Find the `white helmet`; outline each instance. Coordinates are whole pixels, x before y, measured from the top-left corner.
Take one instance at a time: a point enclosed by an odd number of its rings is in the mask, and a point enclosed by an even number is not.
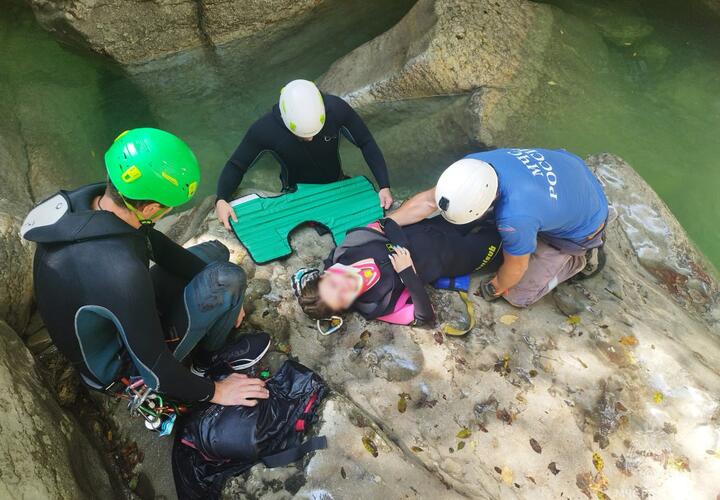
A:
[[[490,164],[481,160],[465,158],[450,165],[442,174],[437,183],[435,193],[435,200],[444,218],[453,224],[465,224],[480,218],[489,208],[495,199],[498,188],[498,180],[496,172]]]
[[[297,79],[290,82],[281,90],[279,105],[284,124],[294,135],[305,138],[311,138],[322,130],[325,120],[325,108],[322,96],[314,83],[306,80]]]

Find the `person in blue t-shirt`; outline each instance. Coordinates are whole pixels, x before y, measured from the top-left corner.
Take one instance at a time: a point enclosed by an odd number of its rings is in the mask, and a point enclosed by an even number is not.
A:
[[[447,220],[456,224],[465,224],[492,214],[502,239],[503,263],[495,276],[482,282],[481,289],[485,298],[491,301],[502,296],[513,305],[525,307],[537,301],[560,283],[574,276],[588,277],[600,271],[605,259],[603,250],[605,225],[608,217],[608,204],[601,185],[582,159],[564,150],[508,148],[472,154],[454,163],[443,172],[435,188],[416,194],[393,213],[393,217],[400,225],[409,225],[429,216],[438,209]]]

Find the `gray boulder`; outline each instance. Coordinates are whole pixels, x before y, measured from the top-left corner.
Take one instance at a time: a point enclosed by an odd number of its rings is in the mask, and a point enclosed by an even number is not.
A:
[[[249,1],[233,0],[183,0],[179,1],[161,0],[114,0],[108,1],[86,0],[27,0],[32,6],[39,23],[64,42],[79,46],[109,57],[124,65],[138,64],[199,46],[212,46],[261,33],[265,36],[269,32],[288,25],[298,23],[309,11],[323,3],[323,0],[272,0],[268,1],[258,0]]]
[[[472,117],[460,138],[471,137],[476,143],[494,145],[507,143],[517,138],[518,130],[512,125],[528,118],[529,109],[552,110],[555,104],[573,93],[582,93],[586,83],[607,58],[606,48],[597,30],[553,7],[524,0],[512,0],[500,3],[489,0],[470,2],[455,0],[420,0],[396,26],[337,61],[318,82],[324,90],[341,95],[362,109],[371,104],[423,100],[439,96],[465,96],[465,107]],[[446,146],[456,136],[451,129],[445,135]],[[578,57],[580,53],[592,55],[585,59]],[[420,111],[417,116],[427,116],[427,111]],[[445,126],[436,124],[437,129],[445,131]]]
[[[290,239],[296,252],[284,261],[256,267],[254,276],[271,292],[254,300],[259,308],[272,308],[289,323],[289,353],[331,382],[335,395],[326,403],[317,431],[329,436],[329,447],[290,467],[272,470],[259,467],[227,484],[225,498],[383,497],[550,498],[603,494],[611,498],[625,498],[627,490],[660,497],[713,497],[720,487],[720,464],[710,453],[719,426],[717,418],[720,376],[715,368],[720,357],[720,314],[717,277],[657,195],[621,158],[608,154],[591,156],[587,161],[599,176],[619,217],[608,228],[606,269],[597,276],[578,285],[562,284],[555,301],[551,296],[522,311],[500,301],[490,304],[472,295],[477,326],[464,337],[447,337],[436,331],[388,325],[348,314],[342,331],[323,338],[297,305],[288,277],[300,266],[317,266],[333,244],[328,237],[319,238],[312,228],[300,229]],[[232,245],[233,260],[245,263],[245,251],[205,210],[206,217],[193,212],[175,217],[183,234],[195,234],[188,243],[219,237]],[[442,293],[432,295],[440,310],[441,321],[455,321],[463,306]],[[593,466],[594,453],[605,462],[602,471]]]
[[[75,421],[62,411],[37,374],[34,360],[17,335],[5,322],[0,321],[0,406],[3,410],[0,416],[0,471],[0,498],[117,498],[100,455],[92,446]]]

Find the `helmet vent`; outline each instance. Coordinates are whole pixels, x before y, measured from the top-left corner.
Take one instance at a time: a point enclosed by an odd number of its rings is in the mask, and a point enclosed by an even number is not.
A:
[[[438,206],[440,210],[447,211],[449,207],[449,201],[446,197],[441,197],[441,198],[438,202]]]

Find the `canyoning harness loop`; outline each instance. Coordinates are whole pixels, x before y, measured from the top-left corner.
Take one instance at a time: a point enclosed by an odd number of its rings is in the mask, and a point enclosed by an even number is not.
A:
[[[329,318],[320,319],[316,321],[316,325],[318,330],[321,335],[326,336],[330,335],[338,331],[342,327],[344,323],[344,319],[340,316],[333,315]],[[329,327],[325,329],[323,328],[323,324],[329,324]]]
[[[118,399],[127,400],[127,409],[132,417],[143,417],[146,429],[158,432],[161,437],[171,434],[178,415],[187,412],[187,407],[166,398],[146,385],[141,377],[135,377],[127,378],[123,377],[110,384],[104,391]]]

